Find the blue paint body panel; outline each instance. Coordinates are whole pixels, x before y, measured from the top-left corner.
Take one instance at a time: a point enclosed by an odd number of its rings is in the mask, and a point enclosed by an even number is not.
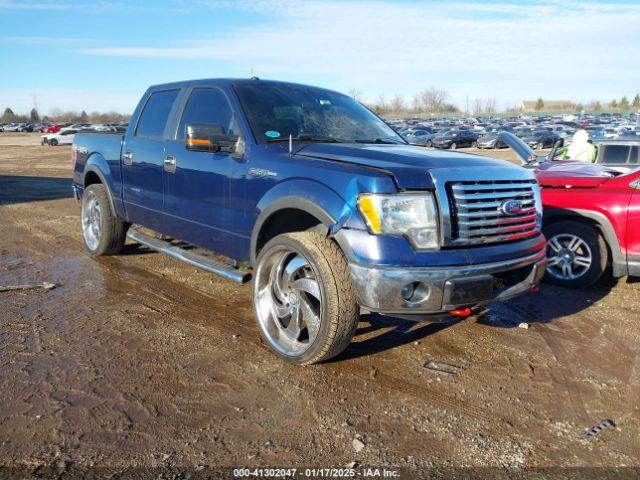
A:
[[[74,185],[82,193],[91,172],[95,172],[110,193],[117,216],[130,223],[138,224],[241,261],[251,259],[251,240],[257,225],[263,225],[279,205],[313,207],[331,232],[340,232],[337,238],[351,261],[378,265],[428,266],[466,265],[499,261],[520,256],[541,246],[542,239],[537,238],[511,244],[416,253],[405,238],[370,235],[355,207],[359,193],[394,193],[400,190],[432,190],[434,186],[428,172],[431,168],[505,165],[499,161],[455,152],[431,151],[407,145],[321,144],[297,144],[291,154],[286,143],[260,144],[255,141],[234,90],[234,85],[256,82],[252,80],[215,79],[183,82],[151,87],[144,95],[135,111],[126,135],[104,134],[77,134],[73,142],[78,156],[74,169]],[[226,154],[188,151],[176,132],[190,92],[197,87],[217,87],[227,97],[245,145],[245,153],[236,157]],[[153,93],[165,90],[179,90],[161,139],[136,137],[136,125],[147,101]],[[163,167],[166,156],[176,157],[175,172],[169,172]],[[131,165],[123,163],[123,152],[132,152]],[[255,170],[266,171],[270,175],[256,176]]]

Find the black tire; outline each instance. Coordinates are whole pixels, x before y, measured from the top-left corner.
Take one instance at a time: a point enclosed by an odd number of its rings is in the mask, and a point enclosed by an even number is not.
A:
[[[57,139],[54,138],[49,140],[49,145],[52,146],[57,146],[58,144],[58,143]]]
[[[100,232],[98,244],[92,248],[89,244],[83,230],[83,236],[87,250],[93,256],[117,255],[121,252],[126,240],[126,235],[129,225],[117,218],[111,206],[109,195],[105,187],[101,184],[92,184],[87,187],[83,194],[81,229],[84,221],[84,216],[85,204],[89,198],[95,197],[100,207]]]
[[[291,363],[299,365],[307,365],[325,361],[339,354],[349,345],[357,327],[359,318],[359,309],[354,288],[350,278],[347,261],[342,252],[336,244],[325,236],[312,231],[280,234],[269,241],[260,252],[256,261],[256,270],[253,283],[253,299],[254,315],[263,341],[273,353]],[[275,255],[278,250],[283,248],[301,254],[309,263],[320,288],[321,301],[319,308],[320,325],[314,340],[305,351],[297,355],[285,354],[277,349],[263,330],[258,310],[258,293],[261,287],[261,279],[268,274],[266,267],[269,255]]]
[[[477,141],[474,141],[471,143],[471,147],[474,148],[478,148],[478,144]]]
[[[573,288],[581,288],[591,286],[601,278],[607,267],[609,259],[607,244],[602,235],[592,226],[577,221],[559,221],[544,228],[543,232],[548,241],[547,250],[547,256],[549,263],[543,280],[547,283]],[[561,240],[570,236],[576,237],[586,244],[591,259],[590,266],[583,271],[575,278],[558,278],[558,272],[559,267],[553,266],[551,262],[560,257],[554,250],[552,243],[554,238]]]
[[[450,147],[450,149],[454,150],[458,147],[457,146],[456,142],[453,142]]]
[[[430,148],[434,145],[433,144],[431,140],[427,140],[427,141],[425,146]]]

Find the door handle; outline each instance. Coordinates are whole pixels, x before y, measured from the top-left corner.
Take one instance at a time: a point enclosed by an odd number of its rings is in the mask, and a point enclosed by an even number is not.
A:
[[[165,157],[164,162],[164,167],[165,171],[172,173],[175,172],[176,166],[176,157],[172,155],[169,155]]]
[[[123,163],[126,165],[132,165],[133,157],[133,152],[129,151],[125,151],[122,156],[123,160]]]

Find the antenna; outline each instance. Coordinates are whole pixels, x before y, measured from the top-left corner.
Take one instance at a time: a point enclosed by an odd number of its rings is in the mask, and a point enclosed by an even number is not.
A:
[[[292,156],[292,151],[293,147],[292,140],[292,134],[290,134],[289,137],[289,155]]]

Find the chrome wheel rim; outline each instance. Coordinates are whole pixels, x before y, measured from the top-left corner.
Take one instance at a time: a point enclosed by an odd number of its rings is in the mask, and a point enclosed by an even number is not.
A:
[[[577,236],[572,234],[558,234],[549,239],[547,243],[547,259],[548,257],[547,271],[553,276],[562,280],[573,280],[582,277],[590,268],[593,260],[591,251],[588,245],[584,240]]]
[[[284,355],[297,356],[303,353],[314,343],[320,327],[322,307],[322,294],[317,276],[308,260],[298,252],[286,247],[282,247],[273,250],[270,254],[263,257],[256,271],[254,290],[256,309],[259,325],[264,335],[275,349]]]
[[[81,219],[84,239],[87,246],[91,251],[96,250],[100,242],[101,234],[101,207],[96,195],[90,191],[84,194]]]

